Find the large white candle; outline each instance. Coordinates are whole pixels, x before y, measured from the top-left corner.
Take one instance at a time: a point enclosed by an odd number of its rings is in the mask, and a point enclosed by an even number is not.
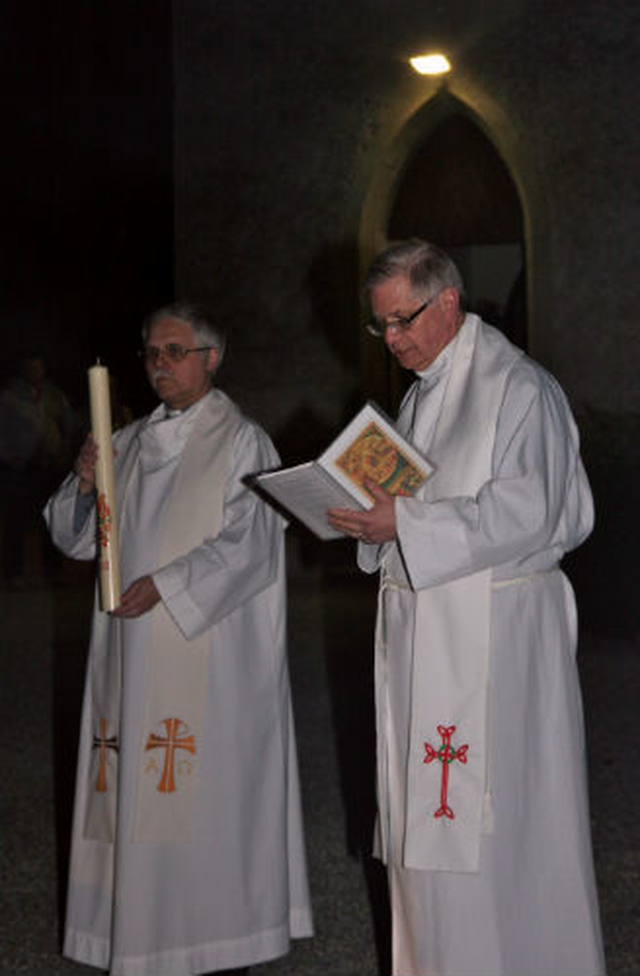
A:
[[[119,607],[121,595],[120,567],[113,458],[109,376],[108,369],[98,363],[88,370],[92,429],[93,437],[98,447],[98,456],[96,468],[98,547],[101,605],[103,611],[110,611]]]

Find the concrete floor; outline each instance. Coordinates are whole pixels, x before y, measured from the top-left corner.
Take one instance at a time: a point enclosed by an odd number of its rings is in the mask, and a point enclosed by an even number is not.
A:
[[[349,565],[350,551],[340,543],[327,544],[322,551],[293,538],[290,565],[290,656],[316,932],[315,938],[295,943],[289,957],[251,969],[256,975],[367,976],[385,971],[387,922],[383,877],[376,863],[366,855],[373,819],[373,739],[371,697],[371,652],[374,603],[373,584],[362,580]],[[0,915],[0,974],[89,974],[97,971],[61,958],[59,945],[69,822],[73,790],[78,711],[82,686],[91,593],[91,568],[64,562],[61,585],[49,586],[33,571],[24,591],[1,591],[0,638],[2,660],[0,763],[3,771],[2,810],[2,911]],[[580,657],[590,751],[593,833],[609,975],[640,974],[640,774],[637,705],[640,682],[640,650],[637,634],[583,633]]]

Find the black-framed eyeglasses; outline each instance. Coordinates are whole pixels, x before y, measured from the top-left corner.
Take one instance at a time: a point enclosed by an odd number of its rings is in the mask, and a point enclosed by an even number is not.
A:
[[[188,348],[176,343],[170,343],[161,348],[154,346],[146,346],[138,352],[139,357],[144,361],[148,363],[155,364],[162,354],[172,362],[180,362],[184,360],[189,353],[207,351],[216,347],[210,346]]]
[[[398,316],[387,322],[383,322],[376,319],[370,320],[366,325],[367,330],[376,337],[381,338],[386,334],[387,329],[392,328],[401,331],[406,331],[423,312],[436,301],[440,294],[440,291],[437,294],[428,299],[413,312],[408,316]]]

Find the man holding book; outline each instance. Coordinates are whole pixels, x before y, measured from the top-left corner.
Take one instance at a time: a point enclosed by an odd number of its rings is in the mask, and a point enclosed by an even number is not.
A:
[[[368,327],[416,378],[401,406],[397,429],[433,464],[434,471],[415,497],[395,497],[371,483],[375,503],[370,510],[331,509],[331,527],[359,539],[358,562],[365,572],[381,571],[376,646],[376,690],[378,815],[376,853],[387,863],[392,909],[393,973],[543,976],[605,972],[590,838],[581,699],[575,660],[576,614],[573,592],[559,565],[562,556],[585,540],[593,525],[593,501],[579,455],[578,434],[567,401],[556,380],[495,329],[465,311],[463,285],[457,268],[441,250],[418,240],[393,245],[374,260],[364,285],[374,318]]]

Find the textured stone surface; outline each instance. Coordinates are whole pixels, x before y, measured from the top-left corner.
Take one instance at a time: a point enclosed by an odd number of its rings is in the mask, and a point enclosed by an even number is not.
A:
[[[446,84],[497,146],[519,189],[525,218],[531,306],[531,349],[552,368],[577,404],[624,413],[639,409],[636,251],[638,238],[638,128],[630,122],[638,116],[638,7],[594,0],[496,2],[481,7],[465,2],[359,0],[296,4],[195,0],[175,6],[176,273],[179,288],[211,300],[232,326],[232,355],[226,376],[234,391],[278,436],[292,418],[310,411],[319,424],[336,422],[367,375],[358,367],[357,279],[364,248],[386,229],[380,197],[391,193],[402,162],[429,124],[425,111],[440,85],[412,74],[405,58],[425,48],[441,47],[449,53],[455,67]],[[375,225],[362,238],[367,219]]]

